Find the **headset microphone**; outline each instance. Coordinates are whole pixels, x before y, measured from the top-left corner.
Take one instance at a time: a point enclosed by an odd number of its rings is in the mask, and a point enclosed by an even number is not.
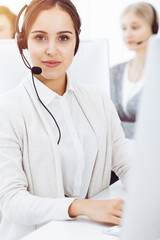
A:
[[[31,68],[31,70],[33,74],[37,74],[38,75],[42,73],[42,69],[39,67],[34,66],[34,67]]]
[[[33,74],[37,74],[38,75],[42,73],[42,69],[39,67],[34,66],[34,67],[31,68],[31,70]]]
[[[27,59],[26,58],[23,53],[23,52],[24,51],[20,52],[22,59],[26,67],[31,70],[32,75],[35,74],[39,75],[40,74],[42,73],[42,69],[41,68],[36,66],[32,67],[31,66]]]
[[[149,39],[150,37],[149,35],[149,37],[142,41],[136,42],[137,45],[139,45],[143,43]]]
[[[143,41],[136,42],[137,45],[139,45],[143,43],[145,41]]]

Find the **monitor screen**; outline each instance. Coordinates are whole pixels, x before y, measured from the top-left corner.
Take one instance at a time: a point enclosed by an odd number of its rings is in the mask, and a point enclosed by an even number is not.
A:
[[[82,39],[80,42],[79,50],[78,51],[74,58],[72,63],[69,69],[68,70],[68,74],[72,81],[73,80],[81,83],[94,85],[99,89],[104,91],[109,95],[110,95],[109,78],[109,59],[108,40],[104,38],[105,39],[86,39],[88,40]]]
[[[16,43],[14,39],[9,39],[5,40],[0,40],[0,93],[7,91],[16,86],[23,78],[28,73],[28,69],[25,66],[22,60]]]
[[[129,186],[124,212],[124,219],[122,225],[122,240],[156,240],[160,239],[160,37],[154,37],[150,40],[147,52],[147,57],[145,69],[145,83],[140,102],[139,109],[135,139],[135,155],[132,164]]]

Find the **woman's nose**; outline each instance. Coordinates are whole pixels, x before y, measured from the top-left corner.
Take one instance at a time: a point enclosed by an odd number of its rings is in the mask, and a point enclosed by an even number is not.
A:
[[[52,41],[50,41],[46,47],[46,49],[45,53],[48,55],[53,56],[57,54],[57,46],[56,42]]]
[[[124,33],[124,35],[127,39],[128,38],[132,36],[132,30],[130,29],[126,29]]]

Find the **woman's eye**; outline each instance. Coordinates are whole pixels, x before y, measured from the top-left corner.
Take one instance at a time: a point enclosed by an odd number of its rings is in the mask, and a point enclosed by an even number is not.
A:
[[[121,28],[123,32],[124,31],[127,29],[124,27]]]
[[[46,37],[42,35],[39,35],[35,36],[35,39],[39,41],[42,41],[46,40]]]
[[[64,36],[60,36],[59,39],[61,41],[66,41],[70,38],[66,35],[62,35]]]
[[[124,31],[128,28],[124,25],[121,25],[121,30]]]
[[[132,29],[136,30],[140,27],[137,26],[133,26]]]

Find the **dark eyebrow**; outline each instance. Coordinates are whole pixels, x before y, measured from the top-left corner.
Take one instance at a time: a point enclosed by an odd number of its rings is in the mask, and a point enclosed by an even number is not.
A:
[[[36,31],[32,31],[31,34],[36,33],[40,33],[47,34],[47,32],[40,30],[34,30]],[[73,34],[71,31],[61,31],[57,33],[57,35],[66,33]]]
[[[70,31],[61,31],[57,33],[57,35],[60,34],[69,33],[70,34],[74,34]]]
[[[31,34],[36,33],[40,33],[47,34],[47,32],[39,30],[34,30],[36,31],[32,31]]]

